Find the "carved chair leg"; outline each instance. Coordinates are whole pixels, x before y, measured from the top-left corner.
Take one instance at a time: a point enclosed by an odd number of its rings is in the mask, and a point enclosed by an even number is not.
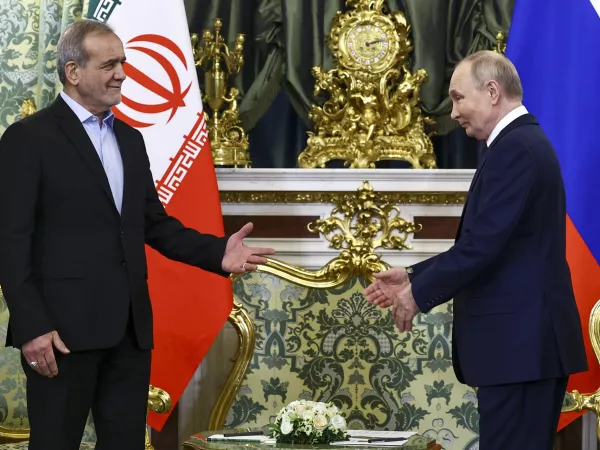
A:
[[[145,450],[154,450],[154,448],[150,441],[150,437],[149,435],[148,428],[146,425],[145,442]]]
[[[154,450],[154,448],[150,440],[149,428],[146,420],[145,439],[145,450]],[[150,406],[147,411],[147,417],[148,419],[148,414],[150,410]]]

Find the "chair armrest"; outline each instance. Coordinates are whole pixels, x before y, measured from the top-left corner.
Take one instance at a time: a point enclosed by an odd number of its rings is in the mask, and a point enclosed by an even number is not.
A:
[[[165,391],[159,388],[149,385],[148,407],[148,411],[152,411],[159,414],[162,414],[170,412],[172,407],[172,402],[169,394]]]

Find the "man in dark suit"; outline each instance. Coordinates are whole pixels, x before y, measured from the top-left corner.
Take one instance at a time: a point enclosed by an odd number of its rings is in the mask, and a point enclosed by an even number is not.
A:
[[[148,289],[145,243],[172,259],[224,276],[255,269],[273,249],[247,248],[242,239],[252,230],[252,223],[226,239],[193,231],[166,214],[155,189],[142,134],[114,117],[109,107],[120,103],[125,59],[122,43],[107,25],[93,21],[80,21],[69,27],[58,44],[58,72],[65,89],[51,106],[9,127],[0,140],[0,186],[4,193],[0,218],[0,281],[10,312],[9,343],[22,349],[22,360],[27,379],[27,399],[31,429],[30,450],[78,450],[88,414],[91,408],[100,450],[143,450],[145,422],[153,341],[152,312]],[[207,298],[197,301],[209,301],[210,289],[207,285]]]
[[[454,298],[453,349],[453,365],[459,381],[478,388],[478,405],[480,416],[480,449],[551,450],[569,375],[587,370],[581,325],[574,297],[569,268],[565,256],[566,220],[565,195],[560,167],[554,150],[535,118],[522,105],[522,88],[516,69],[508,59],[494,52],[480,52],[471,55],[456,68],[450,84],[450,93],[453,103],[452,117],[472,136],[487,143],[471,185],[458,230],[455,245],[447,251],[409,268],[395,268],[374,275],[378,279],[364,291],[368,300],[383,307],[392,306],[397,326],[401,332],[411,330],[412,320],[419,310],[424,313]]]

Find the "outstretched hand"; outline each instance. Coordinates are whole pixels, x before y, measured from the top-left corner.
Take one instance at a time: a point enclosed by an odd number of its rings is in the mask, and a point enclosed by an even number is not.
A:
[[[409,283],[408,274],[404,268],[394,268],[381,272],[373,273],[374,278],[378,280],[365,289],[364,294],[369,302],[381,307],[386,308],[393,305],[393,301],[399,290],[405,283]]]
[[[240,273],[257,270],[257,264],[264,264],[268,261],[263,255],[268,255],[275,254],[275,250],[271,248],[248,247],[244,244],[243,239],[250,234],[253,229],[253,223],[247,223],[237,232],[231,235],[228,240],[222,262],[222,270],[231,273]]]
[[[415,301],[412,294],[412,287],[405,268],[393,268],[382,272],[372,274],[378,280],[365,289],[364,294],[369,302],[384,308],[386,307],[393,306],[392,315],[397,327],[400,332],[410,331],[412,328],[412,320],[419,311],[418,306]]]

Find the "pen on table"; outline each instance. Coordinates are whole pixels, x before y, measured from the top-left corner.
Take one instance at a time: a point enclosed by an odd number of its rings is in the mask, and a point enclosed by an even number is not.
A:
[[[238,432],[226,433],[225,432],[224,437],[228,437],[247,436],[255,436],[264,435],[264,431],[249,431],[247,432]]]
[[[368,443],[384,442],[388,442],[403,441],[408,440],[408,439],[404,437],[393,438],[389,437],[391,438],[372,438],[368,440]]]

